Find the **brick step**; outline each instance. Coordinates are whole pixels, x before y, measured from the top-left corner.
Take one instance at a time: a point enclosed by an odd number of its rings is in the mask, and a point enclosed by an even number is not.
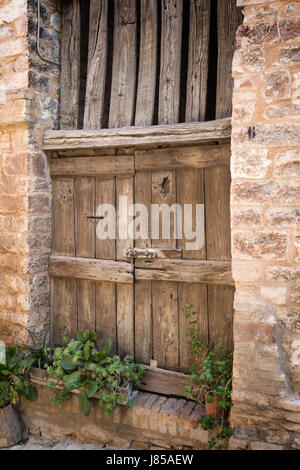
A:
[[[21,415],[30,433],[40,436],[44,439],[70,437],[89,443],[104,445],[121,449],[127,449],[131,447],[150,449],[152,448],[197,449],[207,448],[209,437],[209,433],[203,429],[198,420],[205,414],[204,408],[193,401],[162,396],[152,393],[138,392],[134,400],[134,407],[130,409],[120,405],[111,417],[105,417],[96,400],[93,400],[91,413],[89,417],[83,416],[80,411],[78,395],[74,395],[58,409],[54,404],[50,402],[50,396],[54,393],[43,385],[38,385],[39,400],[33,404],[21,398],[19,405]]]

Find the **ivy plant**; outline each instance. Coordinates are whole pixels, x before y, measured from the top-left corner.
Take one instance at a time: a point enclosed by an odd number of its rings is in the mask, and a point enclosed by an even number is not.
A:
[[[46,366],[47,378],[46,386],[56,389],[51,399],[58,407],[65,401],[71,398],[71,391],[75,389],[79,391],[79,397],[80,409],[85,416],[89,416],[91,409],[91,398],[96,397],[106,416],[108,416],[116,409],[117,405],[125,401],[127,406],[130,407],[134,404],[126,396],[123,390],[129,383],[136,387],[140,384],[141,376],[145,369],[143,366],[134,363],[132,356],[127,356],[123,359],[116,355],[112,357],[108,355],[111,348],[111,340],[107,341],[101,351],[96,348],[96,344],[98,337],[94,331],[87,330],[78,332],[75,339],[64,338],[64,342],[65,346],[54,350],[51,364]]]

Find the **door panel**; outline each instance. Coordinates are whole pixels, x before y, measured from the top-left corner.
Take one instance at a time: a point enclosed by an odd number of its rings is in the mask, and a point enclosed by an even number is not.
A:
[[[233,289],[230,256],[229,203],[230,178],[228,153],[230,145],[203,146],[153,150],[154,159],[151,163],[151,149],[137,152],[136,156],[128,149],[120,149],[120,155],[88,157],[97,159],[97,165],[92,164],[93,176],[84,168],[84,156],[79,156],[80,162],[70,164],[73,177],[67,177],[68,159],[54,164],[53,224],[55,233],[53,237],[53,253],[50,264],[50,274],[53,278],[52,287],[53,343],[60,345],[65,334],[74,334],[78,328],[95,328],[100,337],[99,345],[109,338],[113,341],[112,353],[133,354],[138,362],[149,364],[153,358],[160,368],[187,373],[194,358],[186,334],[189,324],[183,313],[186,304],[192,304],[197,314],[199,333],[212,344],[223,341],[226,347],[232,347]],[[192,231],[196,230],[196,204],[204,204],[205,241],[201,248],[189,250],[186,244],[191,242],[185,228],[185,204],[192,205]],[[151,232],[154,220],[151,214],[151,204],[171,206],[178,203],[182,209],[176,208],[178,217],[182,219],[182,240],[175,235],[175,214],[170,215],[170,238],[166,239],[162,230],[162,221],[168,220],[167,215],[160,216],[158,233]],[[118,238],[101,240],[96,236],[100,212],[96,209],[102,204],[110,204],[119,216],[116,225]],[[136,226],[131,222],[135,219],[128,211],[132,203],[145,205],[148,212],[148,221],[141,220],[138,207]],[[128,234],[129,223],[139,233],[144,223],[146,230],[145,237],[134,240],[133,233]],[[120,164],[110,164],[109,159],[120,158]],[[120,197],[127,197],[126,206]],[[123,227],[125,235],[119,237]]]

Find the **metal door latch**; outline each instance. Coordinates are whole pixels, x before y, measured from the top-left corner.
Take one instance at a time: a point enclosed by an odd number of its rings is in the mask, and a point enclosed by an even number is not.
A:
[[[158,258],[158,254],[157,250],[150,248],[130,248],[124,250],[124,256],[130,258],[130,257],[139,258],[146,258],[151,259]]]

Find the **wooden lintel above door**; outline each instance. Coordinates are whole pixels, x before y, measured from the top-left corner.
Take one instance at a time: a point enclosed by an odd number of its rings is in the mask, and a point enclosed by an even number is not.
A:
[[[227,118],[218,120],[203,122],[184,123],[144,127],[130,127],[103,129],[94,131],[88,130],[46,130],[44,136],[43,151],[53,151],[57,152],[61,151],[81,149],[97,149],[125,147],[138,148],[148,148],[156,145],[179,146],[183,146],[187,144],[197,144],[212,142],[229,142],[231,134],[231,118]]]

